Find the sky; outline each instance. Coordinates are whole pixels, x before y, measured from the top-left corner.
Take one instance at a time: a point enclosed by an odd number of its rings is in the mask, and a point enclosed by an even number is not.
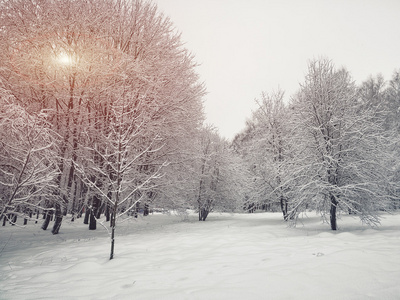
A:
[[[331,59],[337,68],[344,67],[351,73],[356,83],[360,83],[372,75],[382,74],[386,80],[390,79],[394,71],[400,69],[400,0],[230,0],[154,0],[160,11],[171,19],[177,31],[181,33],[185,47],[195,55],[195,60],[201,65],[196,69],[207,89],[207,94],[204,99],[206,122],[215,125],[223,137],[231,139],[244,128],[246,120],[257,107],[255,100],[264,92],[270,93],[279,89],[285,91],[285,101],[289,101],[304,80],[308,62],[321,57]]]

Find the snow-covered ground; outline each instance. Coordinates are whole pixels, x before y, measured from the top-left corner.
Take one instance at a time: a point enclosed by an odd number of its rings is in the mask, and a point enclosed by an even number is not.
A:
[[[81,219],[73,223],[64,221],[59,235],[52,236],[50,231],[42,231],[39,224],[31,224],[24,229],[10,226],[0,227],[0,299],[325,299],[400,299],[400,214],[385,215],[380,228],[372,229],[361,225],[359,221],[349,216],[343,216],[339,221],[340,231],[332,232],[327,224],[322,224],[319,217],[312,213],[294,228],[288,228],[278,213],[239,214],[214,214],[210,215],[206,222],[198,222],[195,215],[190,215],[189,220],[183,221],[179,216],[158,214],[124,222],[117,229],[115,259],[108,261],[110,244],[106,230],[100,226],[96,231],[88,231]]]

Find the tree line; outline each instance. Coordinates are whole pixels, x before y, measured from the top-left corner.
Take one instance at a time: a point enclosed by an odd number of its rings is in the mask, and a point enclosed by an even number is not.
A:
[[[282,211],[284,220],[291,220],[294,224],[300,213],[316,209],[333,230],[337,230],[337,217],[339,213],[348,213],[357,215],[364,223],[376,226],[379,222],[379,212],[399,209],[399,184],[400,174],[399,163],[400,71],[395,72],[391,80],[386,83],[381,75],[370,78],[358,86],[354,83],[349,72],[343,68],[337,69],[331,60],[324,58],[309,61],[307,74],[297,93],[292,96],[289,104],[283,101],[284,95],[282,91],[261,94],[261,98],[257,100],[258,106],[248,121],[244,130],[236,136],[233,142],[234,148],[246,162],[253,177],[253,190],[248,196],[246,207],[250,211],[257,207]]]
[[[258,105],[243,130],[230,142],[220,136],[215,128],[204,124],[202,101],[206,88],[199,80],[193,55],[185,48],[171,21],[152,2],[120,0],[63,1],[59,0],[9,0],[1,3],[0,98],[0,221],[15,223],[16,217],[43,218],[42,228],[46,231],[53,220],[51,233],[58,234],[65,216],[73,220],[82,216],[89,229],[95,229],[102,214],[109,223],[113,259],[116,221],[124,215],[135,217],[140,211],[145,215],[156,209],[185,213],[187,209],[195,209],[203,222],[212,210],[228,211],[281,210],[284,220],[294,223],[301,212],[316,209],[330,223],[332,230],[337,230],[337,215],[342,212],[356,214],[366,223],[373,225],[379,223],[379,211],[399,208],[400,174],[398,144],[399,139],[400,76],[398,71],[388,83],[381,77],[371,78],[357,87],[346,69],[335,69],[330,59],[311,60],[305,81],[286,104],[283,91],[261,94]]]

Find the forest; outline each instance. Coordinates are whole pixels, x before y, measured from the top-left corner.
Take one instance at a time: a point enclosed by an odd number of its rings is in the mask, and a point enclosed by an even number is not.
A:
[[[348,70],[336,67],[333,61],[325,57],[309,60],[305,78],[294,95],[286,95],[283,90],[262,92],[256,101],[257,108],[232,141],[223,138],[214,127],[204,122],[203,98],[207,91],[196,72],[196,59],[185,46],[171,20],[162,14],[154,3],[138,0],[67,0],[8,0],[0,3],[0,220],[2,226],[11,226],[19,220],[41,222],[41,228],[55,235],[59,233],[65,220],[87,224],[89,231],[104,226],[111,235],[111,260],[114,254],[115,225],[121,220],[157,212],[174,212],[183,216],[190,211],[196,211],[199,221],[206,221],[210,212],[231,212],[254,213],[258,211],[279,212],[288,226],[295,226],[300,214],[315,210],[333,230],[337,230],[339,215],[354,215],[364,223],[373,226],[379,225],[381,213],[400,209],[400,68],[388,80],[378,74],[357,85]]]

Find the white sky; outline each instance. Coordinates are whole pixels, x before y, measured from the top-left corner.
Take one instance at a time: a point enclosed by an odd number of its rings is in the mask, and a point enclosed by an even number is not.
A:
[[[372,75],[382,74],[386,80],[390,79],[394,70],[400,68],[400,0],[394,0],[261,0],[154,0],[162,12],[171,18],[187,47],[195,56],[197,62],[201,64],[198,71],[207,88],[208,93],[205,99],[206,122],[214,124],[218,128],[221,135],[230,139],[244,127],[245,121],[256,107],[254,99],[259,97],[262,91],[270,92],[279,88],[285,91],[287,99],[296,92],[307,71],[307,62],[311,59],[323,56],[333,60],[337,67],[346,66],[358,84]]]

